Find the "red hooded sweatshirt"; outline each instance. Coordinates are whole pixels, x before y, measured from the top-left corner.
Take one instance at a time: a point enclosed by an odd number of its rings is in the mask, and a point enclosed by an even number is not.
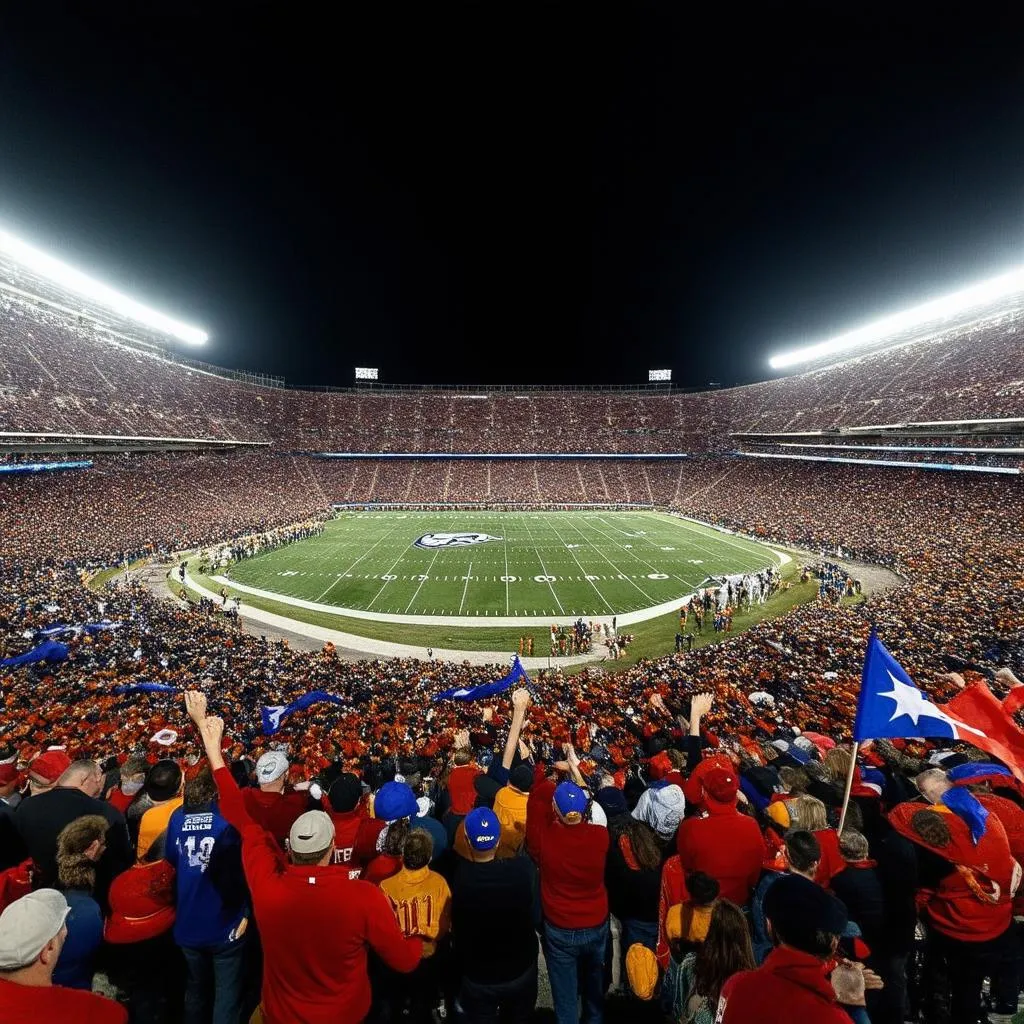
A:
[[[261,1005],[265,1024],[336,1024],[340,1021],[361,1022],[370,1009],[371,997],[366,954],[370,947],[392,970],[410,972],[421,962],[422,940],[403,936],[386,895],[374,885],[350,878],[343,867],[298,866],[288,863],[273,836],[248,816],[243,798],[229,769],[223,766],[214,773],[220,797],[220,812],[242,835],[242,860],[263,945],[264,966]]]
[[[791,1024],[796,1020],[808,1024],[850,1024],[850,1017],[836,1003],[832,985],[825,976],[825,966],[820,959],[790,947],[780,946],[773,950],[758,970],[738,972],[723,984],[715,1024]]]
[[[534,782],[528,799],[526,843],[528,851],[538,865],[542,908],[545,919],[558,928],[581,929],[600,926],[608,918],[609,908],[604,878],[609,839],[608,828],[586,822],[571,825],[563,823],[554,813],[552,799],[556,786],[552,780]]]
[[[1013,914],[1011,887],[1014,879],[1014,861],[1003,825],[995,814],[990,814],[985,833],[975,846],[967,825],[960,817],[941,806],[912,801],[897,805],[890,811],[889,820],[897,832],[950,862],[950,873],[943,878],[935,890],[918,890],[918,903],[935,929],[950,938],[966,942],[981,942],[1000,937],[1010,926]],[[915,833],[910,823],[914,814],[923,809],[943,814],[953,841],[945,848],[930,845]]]

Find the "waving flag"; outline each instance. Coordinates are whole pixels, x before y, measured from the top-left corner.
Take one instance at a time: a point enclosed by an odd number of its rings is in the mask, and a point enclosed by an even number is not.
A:
[[[433,697],[434,701],[449,699],[465,701],[471,701],[488,698],[504,691],[518,681],[522,681],[525,686],[531,682],[517,655],[515,655],[511,671],[505,676],[497,680],[472,687],[453,687],[440,692]]]
[[[913,682],[872,631],[868,643],[853,735],[857,741],[875,738],[913,737],[943,738],[963,741],[984,750],[1003,761],[1017,778],[1024,780],[1024,731],[1018,728],[1007,711],[983,683],[972,684],[944,705],[936,705]]]
[[[0,668],[11,668],[42,661],[55,662],[62,661],[68,657],[69,649],[66,645],[52,640],[47,640],[31,650],[23,654],[0,661]]]
[[[115,686],[113,692],[120,695],[138,692],[177,693],[178,689],[171,685],[154,682],[141,682],[133,684],[127,684]]]
[[[263,734],[268,736],[277,732],[281,727],[283,720],[294,712],[322,702],[344,705],[348,703],[343,698],[321,691],[312,691],[297,698],[289,704],[280,706],[263,706],[262,711]]]

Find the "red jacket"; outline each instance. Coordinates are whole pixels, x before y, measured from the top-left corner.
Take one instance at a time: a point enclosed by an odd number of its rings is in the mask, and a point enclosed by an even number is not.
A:
[[[309,808],[309,797],[307,792],[292,791],[287,793],[266,792],[256,788],[247,788],[241,791],[247,814],[264,829],[272,834],[283,850],[293,822]]]
[[[579,929],[601,926],[607,919],[609,912],[604,876],[609,841],[608,828],[587,822],[571,825],[564,824],[555,814],[552,805],[555,783],[549,780],[533,783],[527,806],[526,846],[539,868],[541,904],[545,919],[558,928]]]
[[[768,851],[759,826],[755,820],[732,807],[709,801],[707,816],[686,818],[681,822],[677,837],[677,847],[684,873],[700,871],[716,879],[720,886],[720,896],[743,906],[749,903],[753,889],[759,878]]]
[[[128,1014],[125,1008],[111,999],[89,992],[57,986],[28,986],[0,979],[0,1023],[5,1024],[40,1024],[52,1021],[79,1024],[127,1024]]]
[[[918,903],[936,930],[951,938],[967,942],[979,942],[997,938],[1010,927],[1013,912],[1011,890],[1015,864],[1003,825],[995,814],[989,814],[986,831],[976,845],[972,841],[969,828],[963,820],[940,805],[929,806],[916,801],[898,804],[890,811],[889,820],[898,833],[950,862],[950,871],[934,890],[918,890]],[[945,848],[930,846],[909,826],[913,815],[922,810],[931,810],[943,814],[953,841]]]
[[[348,867],[351,878],[363,877],[362,873],[371,860],[377,856],[376,842],[387,823],[381,820],[369,818],[360,806],[350,812],[331,812],[331,817],[335,827],[335,863]]]
[[[807,1024],[850,1024],[850,1017],[837,1005],[831,984],[825,976],[825,967],[822,961],[808,954],[784,946],[773,949],[759,969],[739,972],[726,981],[722,988],[715,1024],[792,1024],[795,1020]]]
[[[409,973],[420,963],[422,940],[403,936],[384,892],[367,882],[349,879],[347,871],[334,866],[298,866],[288,863],[274,838],[246,814],[244,799],[227,767],[215,771],[222,814],[242,835],[242,859],[264,950],[264,967],[261,1003],[265,1024],[335,1024],[339,1021],[361,1022],[370,1009],[371,995],[367,969],[367,951],[370,947],[391,969]]]
[[[658,914],[658,932],[655,952],[660,968],[665,971],[668,967],[671,951],[666,931],[666,922],[668,911],[674,905],[683,903],[689,896],[686,886],[684,873],[679,856],[675,854],[666,861],[662,869]]]
[[[451,812],[457,815],[466,815],[475,805],[477,795],[474,780],[483,771],[474,762],[466,765],[452,767],[448,777],[447,786],[450,796],[450,806]]]

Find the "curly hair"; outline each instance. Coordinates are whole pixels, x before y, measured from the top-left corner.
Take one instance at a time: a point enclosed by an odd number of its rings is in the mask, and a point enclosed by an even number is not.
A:
[[[85,815],[74,820],[65,826],[58,835],[56,857],[58,880],[61,886],[68,889],[92,890],[95,886],[96,864],[84,854],[96,840],[104,840],[111,823],[101,815]]]

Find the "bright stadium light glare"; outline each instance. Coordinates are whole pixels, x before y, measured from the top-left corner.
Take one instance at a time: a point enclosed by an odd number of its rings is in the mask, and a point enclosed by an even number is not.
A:
[[[854,349],[933,321],[958,315],[972,308],[985,305],[1024,290],[1024,267],[1019,267],[998,276],[881,319],[849,332],[816,344],[778,354],[768,361],[773,369],[779,369]]]
[[[193,345],[203,345],[209,338],[206,332],[173,319],[134,300],[95,280],[20,240],[6,231],[0,229],[0,250],[25,267],[61,286],[77,293],[120,314]]]

